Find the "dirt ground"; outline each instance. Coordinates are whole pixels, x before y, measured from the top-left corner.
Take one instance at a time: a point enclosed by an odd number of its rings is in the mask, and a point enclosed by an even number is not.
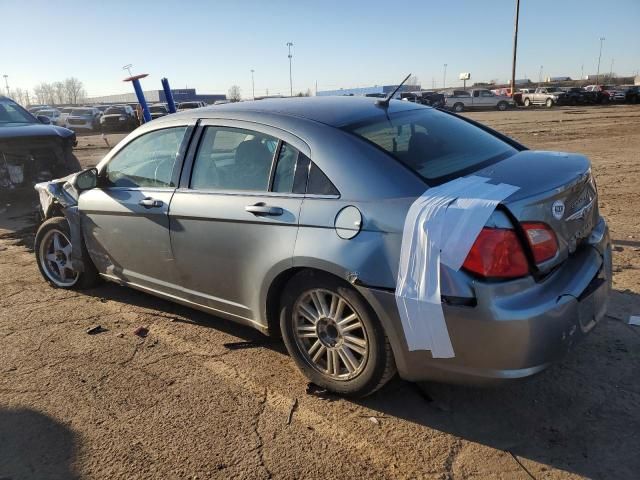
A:
[[[246,328],[109,283],[90,291],[74,292],[52,289],[40,277],[33,256],[32,199],[9,199],[0,205],[0,479],[143,478],[175,479],[238,478],[423,478],[427,479],[636,478],[640,475],[640,328],[627,325],[629,314],[640,314],[640,108],[629,106],[547,109],[468,114],[534,148],[581,152],[591,157],[600,193],[600,209],[609,220],[614,244],[614,293],[607,318],[560,364],[533,378],[498,389],[475,389],[432,384],[418,386],[396,379],[373,396],[360,401],[306,395],[307,384],[285,352],[283,345]],[[77,153],[84,165],[93,165],[108,151],[101,136],[82,136]],[[131,333],[142,324],[151,331],[144,340]],[[99,323],[107,332],[89,336],[84,330]],[[123,135],[108,135],[112,145]]]

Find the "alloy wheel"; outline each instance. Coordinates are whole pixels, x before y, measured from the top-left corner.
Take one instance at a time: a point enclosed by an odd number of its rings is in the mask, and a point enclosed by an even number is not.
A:
[[[71,264],[71,243],[68,237],[62,232],[58,230],[50,230],[45,235],[40,245],[40,250],[39,255],[42,268],[47,278],[55,284],[62,287],[68,287],[75,284],[79,276],[79,272],[73,270]]]
[[[335,292],[322,289],[314,289],[303,293],[295,304],[293,310],[293,324],[296,343],[305,360],[317,371],[335,380],[350,380],[359,375],[365,367],[369,354],[369,341],[365,325],[358,314],[345,298]]]

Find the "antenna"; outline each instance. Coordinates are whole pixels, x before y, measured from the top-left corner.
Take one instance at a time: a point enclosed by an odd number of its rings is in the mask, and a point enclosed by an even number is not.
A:
[[[407,81],[411,76],[410,72],[404,79],[395,89],[382,100],[378,100],[375,104],[384,108],[388,108],[390,101],[394,96]]]

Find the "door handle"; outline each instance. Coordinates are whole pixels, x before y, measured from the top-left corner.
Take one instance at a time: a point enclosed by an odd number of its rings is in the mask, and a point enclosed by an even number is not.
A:
[[[163,206],[163,202],[160,200],[154,199],[150,197],[147,197],[141,200],[140,199],[139,205],[144,207],[148,209],[149,208],[159,208]]]
[[[283,209],[279,207],[273,206],[269,206],[263,203],[259,203],[254,205],[247,205],[244,210],[257,216],[264,215],[275,216],[279,216],[283,214]]]

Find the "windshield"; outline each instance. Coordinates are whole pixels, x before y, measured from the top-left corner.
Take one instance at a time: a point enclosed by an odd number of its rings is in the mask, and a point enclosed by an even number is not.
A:
[[[37,115],[43,115],[49,117],[55,116],[55,112],[51,110],[42,110],[37,112]]]
[[[87,116],[92,115],[92,111],[90,110],[83,109],[79,109],[77,110],[73,110],[71,113],[71,115],[76,116]]]
[[[185,103],[181,103],[179,106],[179,108],[184,109],[188,109],[197,108],[200,106],[197,104],[192,102],[189,102]]]
[[[36,123],[36,120],[18,105],[7,98],[0,98],[0,125],[19,123]]]
[[[404,164],[427,181],[438,181],[465,174],[483,167],[488,164],[516,153],[516,149],[498,138],[471,124],[452,115],[427,108],[392,114],[389,119],[385,116],[344,127],[344,129],[374,144]]]
[[[109,107],[111,108],[107,108],[104,112],[105,115],[114,114],[119,114],[124,115],[126,112],[124,108],[118,107]]]
[[[152,106],[149,108],[151,113],[164,113],[168,110],[164,107],[162,106]]]
[[[563,91],[559,88],[555,87],[548,87],[547,90],[547,92],[551,93],[554,92],[561,92]]]

